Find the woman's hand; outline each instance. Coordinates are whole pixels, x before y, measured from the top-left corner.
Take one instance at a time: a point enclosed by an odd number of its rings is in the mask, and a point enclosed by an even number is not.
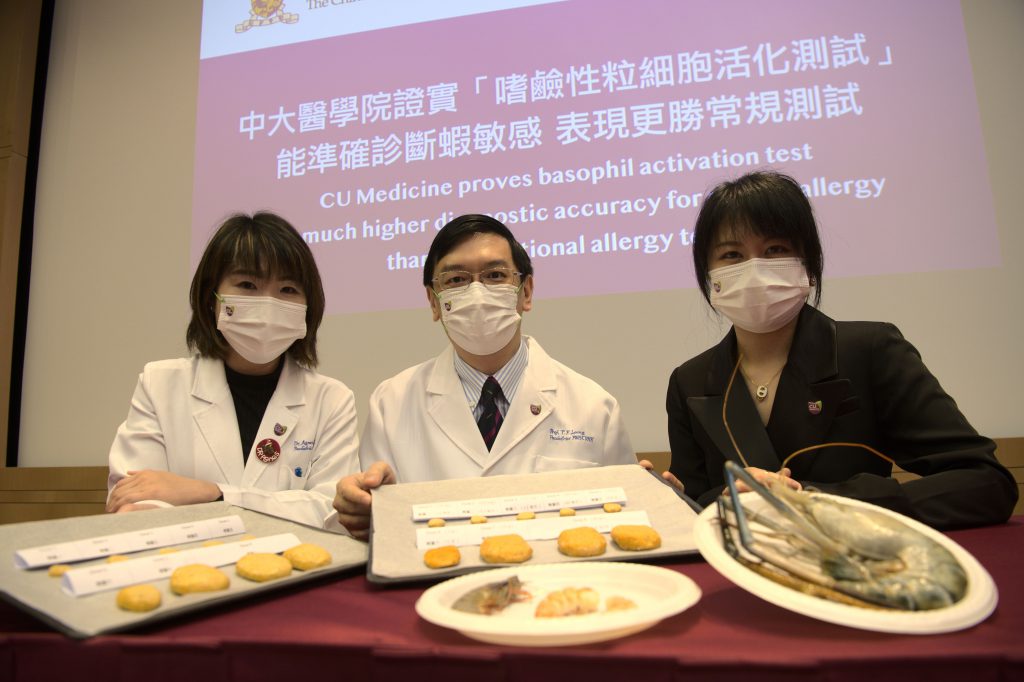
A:
[[[127,475],[115,484],[107,501],[106,510],[110,512],[117,512],[127,505],[133,504],[144,500],[160,500],[175,506],[215,501],[221,496],[221,491],[214,483],[182,476],[167,471],[151,470],[129,471]]]
[[[122,506],[116,510],[116,513],[125,513],[159,508],[157,505],[144,503],[140,504],[131,503]]]
[[[778,472],[772,472],[756,467],[746,467],[745,471],[751,475],[757,482],[767,487],[773,482],[777,483],[781,483],[790,488],[797,491],[802,490],[802,485],[797,481],[791,477],[791,470],[785,467]],[[749,492],[750,488],[741,480],[736,479],[735,483],[738,492]],[[725,493],[729,492],[727,487]]]
[[[680,492],[684,492],[684,486],[681,481],[679,481],[677,477],[669,471],[663,471],[661,477],[673,487]],[[638,462],[639,465],[648,471],[653,471],[653,465],[649,460],[643,459]]]

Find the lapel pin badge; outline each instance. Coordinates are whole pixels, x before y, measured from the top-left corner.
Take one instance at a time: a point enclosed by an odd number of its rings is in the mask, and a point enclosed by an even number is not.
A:
[[[276,461],[279,457],[281,452],[281,448],[278,442],[272,439],[268,438],[263,440],[256,446],[255,453],[257,457],[260,461],[268,464]]]
[[[541,405],[539,404],[531,404],[530,406],[530,410],[532,414],[536,416],[541,414]]]
[[[811,415],[817,415],[821,413],[823,404],[821,400],[816,401],[811,401],[807,403],[808,410]]]
[[[275,434],[279,436],[283,435],[286,431],[287,427],[279,423],[276,423],[273,430]]]

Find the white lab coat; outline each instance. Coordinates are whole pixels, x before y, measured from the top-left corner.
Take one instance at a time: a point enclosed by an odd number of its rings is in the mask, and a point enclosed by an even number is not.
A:
[[[454,349],[450,346],[436,358],[408,369],[378,385],[371,397],[369,417],[361,441],[359,460],[363,470],[378,460],[391,465],[399,482],[409,482],[535,472],[632,463],[637,461],[622,419],[617,401],[596,383],[550,358],[535,340],[525,336],[529,352],[528,364],[491,451],[487,450],[454,367]]]
[[[129,471],[149,469],[161,470],[218,484],[228,503],[309,525],[341,531],[332,504],[336,480],[357,470],[358,437],[353,393],[341,382],[303,368],[287,357],[277,386],[268,404],[252,448],[266,437],[278,441],[282,452],[276,461],[264,464],[252,451],[244,465],[236,414],[222,360],[194,357],[148,363],[140,376],[126,421],[119,427],[109,455],[108,490]]]

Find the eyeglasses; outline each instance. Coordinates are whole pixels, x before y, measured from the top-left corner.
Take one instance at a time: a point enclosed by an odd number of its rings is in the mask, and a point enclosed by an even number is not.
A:
[[[522,274],[507,267],[495,267],[482,270],[477,273],[461,270],[453,270],[443,272],[433,278],[433,282],[440,291],[456,290],[466,288],[475,280],[480,282],[486,286],[518,285]]]

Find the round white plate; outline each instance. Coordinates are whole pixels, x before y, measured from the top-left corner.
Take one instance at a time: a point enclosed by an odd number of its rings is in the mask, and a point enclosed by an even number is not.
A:
[[[966,596],[952,606],[926,611],[902,611],[887,609],[871,609],[848,605],[805,594],[770,580],[740,564],[725,551],[719,527],[717,505],[709,505],[698,517],[694,529],[697,547],[708,563],[733,583],[754,595],[778,606],[816,619],[860,629],[901,634],[932,634],[950,632],[968,628],[982,621],[992,613],[998,600],[997,589],[990,575],[972,555],[940,532],[895,512],[857,500],[821,494],[852,506],[867,507],[895,518],[940,544],[952,553],[967,573],[968,585]],[[754,493],[744,493],[741,497],[748,508],[759,511],[767,507],[765,500]],[[733,530],[734,541],[739,544],[738,532]]]
[[[625,636],[649,628],[665,618],[680,613],[697,602],[702,594],[696,584],[684,575],[662,567],[616,562],[575,562],[571,563],[500,568],[457,577],[429,588],[416,603],[416,613],[431,623],[456,630],[471,638],[490,643],[520,646],[561,646],[598,642]],[[538,603],[550,592],[568,587],[590,587],[600,593],[603,610],[606,597],[616,595],[628,598],[638,604],[636,609],[554,618],[535,618],[534,612]],[[532,597],[529,601],[512,604],[499,613],[488,615],[472,614],[454,610],[450,607],[459,597],[477,587],[506,579],[515,574]]]

